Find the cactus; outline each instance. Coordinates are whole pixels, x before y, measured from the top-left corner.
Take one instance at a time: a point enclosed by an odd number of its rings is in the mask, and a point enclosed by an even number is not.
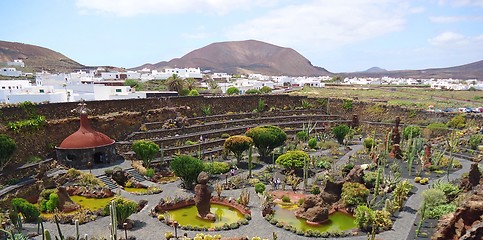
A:
[[[52,239],[49,231],[47,229],[43,231],[43,239],[47,240],[51,240]]]
[[[54,216],[55,220],[55,221],[57,228],[60,240],[65,240],[64,236],[63,235],[60,227],[59,222],[57,215]],[[54,238],[58,239],[57,237]]]
[[[116,203],[113,199],[109,208],[110,208],[111,226],[111,239],[113,240],[117,240],[117,218]]]
[[[77,220],[75,220],[75,232],[76,240],[79,240],[79,221]]]

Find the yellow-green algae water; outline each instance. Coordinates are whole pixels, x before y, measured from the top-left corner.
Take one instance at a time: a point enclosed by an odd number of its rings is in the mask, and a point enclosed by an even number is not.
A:
[[[244,219],[244,215],[240,212],[234,208],[218,204],[211,204],[211,212],[215,214],[216,218],[215,222],[206,221],[197,217],[197,209],[195,205],[174,210],[168,211],[170,219],[175,220],[182,226],[188,226],[186,225],[194,226],[211,228],[224,226],[222,225],[227,224],[235,223],[243,219]]]
[[[275,210],[274,219],[281,223],[289,225],[299,230],[305,231],[309,229],[313,231],[323,232],[332,231],[344,231],[352,229],[356,227],[355,218],[345,213],[340,212],[336,212],[330,215],[329,216],[329,220],[319,225],[315,226],[307,224],[305,219],[297,218],[294,213],[294,209],[286,206],[281,208],[279,205],[276,205]]]
[[[103,208],[110,203],[110,201],[115,197],[101,198],[90,198],[74,195],[76,196],[70,196],[70,197],[75,203],[79,204],[82,208],[92,210],[92,211],[97,210]]]
[[[124,190],[131,193],[146,193],[148,192],[148,188],[139,188],[129,187],[125,187]]]

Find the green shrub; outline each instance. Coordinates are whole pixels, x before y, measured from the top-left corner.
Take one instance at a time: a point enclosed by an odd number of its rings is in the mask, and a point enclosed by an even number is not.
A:
[[[283,130],[275,126],[268,125],[264,126],[259,126],[251,129],[246,132],[246,136],[252,138],[254,145],[258,150],[261,159],[267,159],[269,155],[273,150],[275,148],[283,145],[287,138],[286,134]]]
[[[456,206],[456,205],[451,203],[449,204],[444,204],[436,206],[430,209],[429,210],[427,213],[429,218],[434,219],[439,219],[440,217],[449,213],[455,212],[457,207]]]
[[[352,110],[353,108],[353,100],[351,99],[343,99],[342,102],[342,108],[346,110]]]
[[[289,197],[285,195],[283,195],[281,199],[282,201],[282,202],[286,203],[290,203],[291,202],[290,197]]]
[[[261,94],[261,91],[257,89],[248,89],[246,92],[245,90],[245,94]]]
[[[194,157],[186,155],[181,155],[175,157],[170,163],[170,167],[176,176],[180,177],[183,183],[184,188],[191,189],[196,181],[199,173],[203,171],[204,166],[202,161]]]
[[[461,114],[456,116],[455,116],[450,120],[448,121],[447,126],[451,128],[463,129],[465,127],[466,123],[466,119],[465,115]]]
[[[46,203],[46,208],[47,212],[55,212],[53,211],[57,208],[59,199],[58,194],[54,193],[51,193],[49,197],[49,199]]]
[[[237,164],[238,163],[242,160],[243,152],[247,150],[253,145],[253,141],[252,138],[246,136],[240,135],[236,135],[230,137],[225,140],[224,145],[223,144],[224,149],[231,151],[235,156],[237,160]]]
[[[263,86],[260,90],[260,92],[265,93],[269,93],[273,90],[271,88],[267,86]]]
[[[317,139],[315,138],[311,138],[310,140],[309,138],[308,145],[310,149],[315,149],[317,146]]]
[[[157,144],[150,140],[136,140],[132,145],[132,149],[136,154],[143,162],[144,167],[150,167],[151,162],[159,151],[159,147]]]
[[[358,228],[362,230],[363,231],[369,231],[372,227],[375,218],[375,214],[373,210],[370,208],[364,205],[358,205],[355,211],[355,223],[357,224]]]
[[[364,184],[347,182],[343,184],[343,186],[341,195],[341,199],[342,199],[344,204],[348,206],[354,206],[354,207],[359,205],[364,204],[367,202],[367,198],[369,195],[370,191],[363,185]]]
[[[235,87],[230,87],[226,90],[226,94],[229,95],[239,94],[240,92],[241,91],[237,88]]]
[[[310,193],[316,195],[320,194],[320,192],[321,192],[319,187],[315,185],[313,186],[312,187],[310,191]]]
[[[185,145],[189,146],[193,145],[198,144],[198,142],[190,141],[192,140],[187,140],[185,143]]]
[[[188,96],[188,95],[190,91],[189,89],[185,88],[182,89],[177,93],[181,96]]]
[[[296,133],[296,138],[299,139],[299,140],[304,142],[307,141],[308,137],[308,133],[305,131],[300,131]]]
[[[418,126],[414,126],[408,126],[404,128],[403,133],[403,137],[404,139],[408,139],[411,135],[412,138],[420,137],[422,132],[421,128]]]
[[[377,176],[378,174],[376,170],[376,172],[366,171],[368,172],[364,172],[364,175],[363,178],[365,184],[366,182],[366,186],[375,186],[376,180],[377,180]],[[379,174],[379,182],[382,183],[383,179],[382,173],[380,176]]]
[[[199,92],[195,89],[191,89],[193,90],[189,91],[188,96],[199,96]]]
[[[229,172],[230,168],[230,166],[228,163],[224,162],[206,162],[202,164],[204,165],[204,170],[205,171],[210,174],[213,175],[223,174]]]
[[[264,192],[266,188],[265,184],[264,184],[260,182],[256,184],[255,185],[255,192],[261,194],[259,193],[263,193]]]
[[[332,163],[331,159],[327,157],[324,157],[320,158],[317,162],[317,167],[323,169],[329,169],[331,167]]]
[[[349,133],[350,129],[347,125],[343,124],[337,126],[332,129],[332,132],[336,138],[339,144],[343,144],[344,139],[347,134]]]
[[[373,138],[367,137],[369,138],[365,138],[363,142],[363,146],[368,150],[370,150],[375,146],[375,142]]]
[[[134,213],[136,212],[138,204],[135,202],[131,200],[120,197],[117,197],[111,201],[115,201],[116,205],[116,209],[118,226],[122,226],[125,221]],[[107,204],[109,205],[106,205],[103,211],[105,216],[110,214],[109,206],[112,204]]]
[[[447,200],[450,201],[455,198],[457,197],[457,196],[461,191],[461,189],[457,186],[453,184],[449,183],[436,183],[434,186],[434,188],[442,191],[446,197]]]
[[[36,223],[40,215],[40,211],[39,210],[35,205],[30,203],[26,200],[22,198],[15,198],[11,200],[11,205],[13,209],[20,213],[24,216],[26,222],[29,222]]]
[[[476,150],[478,146],[479,144],[480,146],[480,144],[483,139],[483,135],[479,134],[474,134],[476,135],[471,135],[469,139],[469,145],[471,149]]]
[[[308,154],[303,151],[297,150],[291,150],[293,151],[289,151],[284,154],[283,154],[276,159],[276,164],[277,164],[281,165],[287,169],[295,169],[304,167],[304,163],[305,164],[308,162],[309,158]]]
[[[146,169],[145,176],[149,178],[152,178],[155,174],[155,169],[151,168],[147,168],[149,169]]]
[[[426,201],[426,208],[429,210],[435,207],[446,203],[447,201],[447,199],[443,191],[439,189],[427,189],[422,192],[423,200],[425,203]]]

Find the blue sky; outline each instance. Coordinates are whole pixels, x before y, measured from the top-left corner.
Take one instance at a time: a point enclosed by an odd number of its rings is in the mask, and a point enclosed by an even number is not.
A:
[[[214,42],[254,39],[294,49],[306,57],[315,65],[323,67],[332,72],[360,71],[376,66],[390,70],[403,69],[418,69],[454,66],[483,60],[483,0],[190,0],[12,0],[2,2],[1,15],[0,40],[28,43],[53,49],[85,65],[110,65],[128,68],[175,58]]]

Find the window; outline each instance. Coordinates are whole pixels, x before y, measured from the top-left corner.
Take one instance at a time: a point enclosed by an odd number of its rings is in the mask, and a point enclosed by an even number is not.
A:
[[[122,89],[116,89],[116,93],[122,92]]]
[[[40,89],[39,91],[40,93],[44,93],[44,89]]]

